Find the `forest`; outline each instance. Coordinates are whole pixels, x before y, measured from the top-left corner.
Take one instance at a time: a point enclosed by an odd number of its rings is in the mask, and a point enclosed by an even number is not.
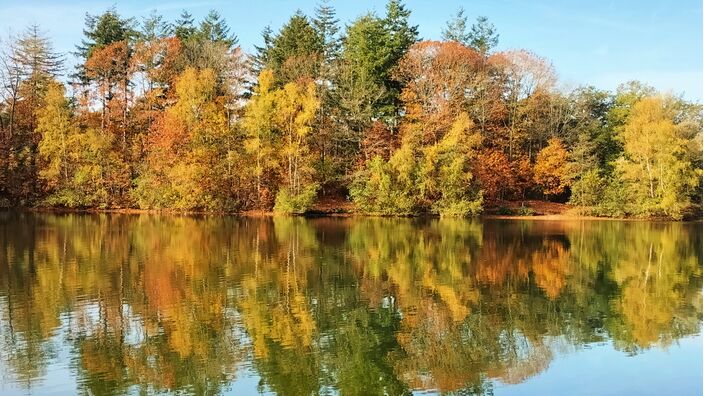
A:
[[[444,217],[472,216],[512,201],[537,200],[568,203],[585,216],[686,218],[701,215],[702,183],[702,107],[673,94],[659,92],[643,82],[625,81],[614,93],[587,86],[564,89],[550,61],[526,49],[498,51],[499,32],[485,16],[471,20],[462,8],[449,18],[440,41],[424,40],[409,19],[412,11],[400,0],[389,0],[382,14],[370,13],[342,23],[329,3],[321,2],[311,16],[297,11],[278,31],[266,26],[254,53],[244,53],[226,19],[214,9],[199,21],[186,11],[172,22],[155,12],[141,18],[120,15],[114,7],[98,15],[86,15],[83,40],[75,46],[76,67],[67,65],[68,54],[55,52],[50,36],[36,25],[2,39],[0,62],[0,207],[123,208],[212,212],[270,211],[289,214],[306,213],[322,200],[351,205],[355,213],[379,215],[435,214]]]

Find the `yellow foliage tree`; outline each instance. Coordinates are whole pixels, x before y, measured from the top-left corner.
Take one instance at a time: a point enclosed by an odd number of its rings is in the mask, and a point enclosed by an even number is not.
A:
[[[273,90],[274,78],[273,71],[265,70],[260,73],[257,86],[252,97],[245,110],[245,116],[243,122],[243,127],[246,133],[244,144],[245,151],[248,156],[253,157],[253,173],[256,178],[256,205],[260,210],[269,206],[268,197],[267,179],[271,178],[270,171],[276,169],[277,163],[275,156],[276,151],[275,140],[275,124],[272,117],[275,111],[276,101],[275,91]]]
[[[147,169],[137,182],[136,197],[141,207],[165,207],[190,210],[194,209],[217,210],[228,209],[231,205],[226,194],[227,141],[230,133],[222,105],[218,100],[216,76],[211,69],[197,70],[189,67],[178,78],[175,85],[176,103],[165,111],[162,117],[155,123],[148,146]]]
[[[72,119],[67,100],[64,98],[64,87],[56,82],[49,84],[45,100],[47,104],[38,111],[38,125],[36,130],[42,137],[38,147],[39,155],[43,162],[40,177],[51,190],[60,190],[68,187],[72,168],[69,149],[74,136],[80,132]]]
[[[303,84],[297,83],[289,83],[276,93],[276,107],[275,122],[282,135],[282,148],[280,153],[285,171],[283,175],[284,185],[277,194],[275,210],[288,213],[300,213],[306,211],[315,197],[318,185],[313,181],[314,169],[312,165],[314,159],[311,153],[309,142],[313,122],[320,103],[316,96],[315,85],[311,82]]]
[[[689,204],[688,194],[697,187],[701,170],[694,170],[686,158],[687,140],[678,137],[676,126],[663,98],[655,97],[647,97],[635,103],[624,126],[622,136],[625,155],[616,161],[616,171],[620,178],[625,182],[634,207],[627,211],[638,214],[645,215],[661,214],[679,219],[683,216],[683,212]]]
[[[540,186],[545,195],[559,195],[564,193],[569,184],[569,156],[567,151],[559,139],[555,138],[551,138],[547,146],[538,153],[534,169],[534,180],[538,186]]]
[[[124,162],[112,151],[113,137],[92,129],[82,132],[73,118],[67,99],[64,96],[64,87],[53,81],[48,88],[45,105],[37,111],[38,123],[36,131],[42,136],[38,146],[39,157],[42,162],[39,175],[51,193],[46,200],[46,204],[70,207],[104,207],[112,204],[109,197],[114,197],[117,189],[124,184],[128,176],[124,171]]]

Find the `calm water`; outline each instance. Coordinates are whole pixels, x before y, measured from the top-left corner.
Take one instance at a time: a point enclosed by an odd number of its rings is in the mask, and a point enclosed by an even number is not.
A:
[[[41,215],[0,213],[0,394],[145,394],[177,392],[191,394],[342,394],[359,395],[457,392],[461,394],[702,394],[702,223],[487,221],[380,219],[256,219],[99,215]]]

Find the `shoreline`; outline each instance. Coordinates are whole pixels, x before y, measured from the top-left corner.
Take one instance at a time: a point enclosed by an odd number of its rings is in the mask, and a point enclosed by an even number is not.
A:
[[[169,209],[108,208],[104,209],[98,208],[72,208],[50,207],[8,207],[0,209],[0,211],[8,211],[55,214],[109,214],[142,215],[191,216],[228,216],[246,218],[288,217],[321,218],[374,218],[441,218],[437,215],[425,213],[415,215],[406,215],[402,216],[366,214],[355,212],[335,210],[329,211],[313,211],[302,214],[282,214],[271,211],[248,211],[238,212],[216,211],[188,211]],[[702,222],[702,216],[680,220],[676,220],[660,217],[648,217],[644,218],[632,217],[603,217],[564,213],[554,213],[526,215],[483,213],[467,219],[506,220],[560,221],[627,221],[636,222],[640,221],[657,222]]]

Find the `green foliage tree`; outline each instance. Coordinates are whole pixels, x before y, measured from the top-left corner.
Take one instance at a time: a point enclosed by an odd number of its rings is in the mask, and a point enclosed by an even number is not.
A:
[[[112,8],[99,15],[92,15],[87,13],[85,17],[85,26],[83,30],[84,38],[76,48],[75,55],[86,61],[90,59],[96,49],[101,49],[118,42],[130,42],[138,35],[134,27],[135,23],[134,18],[129,18],[123,19],[114,8]],[[74,78],[83,85],[87,85],[92,79],[86,75],[83,64],[78,64]]]
[[[329,0],[324,0],[315,7],[315,15],[312,21],[312,25],[318,34],[322,45],[322,53],[324,63],[331,66],[335,61],[339,54],[341,45],[338,35],[339,29],[339,21],[336,17],[336,10],[329,4]]]
[[[626,182],[630,198],[634,205],[629,211],[641,215],[664,215],[680,219],[689,205],[688,195],[698,186],[701,170],[693,169],[685,157],[686,149],[686,141],[676,135],[676,127],[672,119],[672,115],[665,106],[663,99],[656,97],[647,97],[636,102],[631,109],[623,130],[624,156],[615,162],[618,175]]]
[[[225,45],[229,48],[235,46],[238,40],[236,36],[230,33],[230,29],[226,22],[218,12],[211,9],[201,23],[198,30],[195,34],[198,39],[215,43],[221,43]]]
[[[464,8],[460,7],[457,11],[455,15],[447,22],[445,27],[442,32],[442,39],[448,41],[456,41],[466,46],[470,45],[472,37],[470,33],[467,30],[467,18]]]
[[[179,38],[183,42],[187,41],[197,33],[197,28],[195,27],[194,20],[193,16],[187,11],[183,10],[178,18],[173,25],[173,29],[175,37]]]
[[[145,41],[161,40],[166,38],[173,34],[174,28],[164,19],[165,18],[154,10],[149,13],[149,15],[143,18],[140,24],[140,29],[138,33],[139,39]]]
[[[492,49],[498,45],[499,36],[495,29],[494,25],[490,23],[487,17],[483,16],[479,16],[471,27],[468,36],[469,39],[468,44],[482,54],[486,56]]]
[[[265,66],[272,70],[277,80],[281,85],[304,78],[313,78],[318,75],[323,48],[323,39],[318,33],[309,20],[302,12],[297,11],[274,37],[270,38],[271,47],[265,47],[261,56],[266,62]]]
[[[414,161],[408,147],[403,147],[394,154],[391,161],[387,162],[378,155],[366,163],[364,169],[356,173],[350,188],[350,195],[358,210],[363,213],[379,215],[410,215],[416,213],[416,201],[413,196],[417,193],[413,189],[411,176],[414,169]]]
[[[423,158],[419,173],[419,182],[421,193],[433,201],[432,210],[442,217],[464,217],[478,214],[482,207],[482,197],[473,184],[473,177],[471,171],[471,163],[481,142],[481,136],[474,130],[474,126],[467,113],[461,113],[454,122],[449,131],[435,144],[424,149]]]

